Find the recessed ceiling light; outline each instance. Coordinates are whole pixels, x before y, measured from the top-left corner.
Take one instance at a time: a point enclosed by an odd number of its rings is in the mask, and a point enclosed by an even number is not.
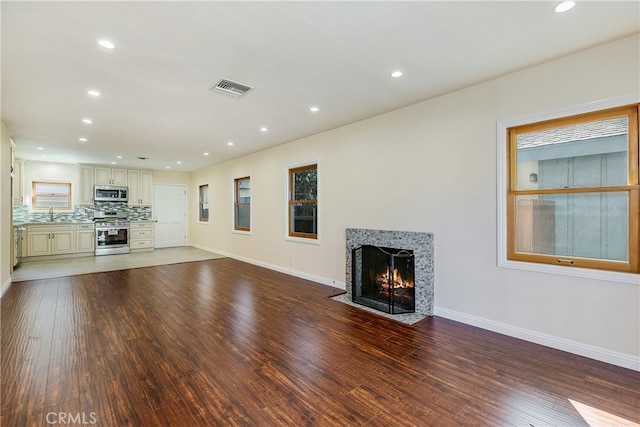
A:
[[[113,161],[110,163],[115,165],[116,163],[117,162]]]
[[[234,142],[230,141],[226,143],[228,144],[226,145],[230,146],[234,146]]]
[[[88,139],[84,137],[80,137],[79,140],[79,141],[83,142],[87,142],[88,140]]]
[[[100,96],[100,92],[96,90],[88,90],[87,94],[88,93],[91,96],[95,97],[99,97]]]
[[[114,49],[115,47],[115,46],[111,41],[104,39],[102,39],[98,41],[98,44],[102,47],[108,49]]]
[[[122,156],[117,156],[117,159],[122,159]]]
[[[206,152],[202,154],[205,156],[208,156],[209,154],[210,153]]]
[[[398,78],[402,76],[403,74],[403,72],[398,70],[399,71],[395,71],[391,73],[391,77],[396,78]]]
[[[88,124],[92,124],[92,119],[88,118],[83,118],[82,121],[83,123]]]
[[[170,166],[166,166],[165,169],[170,169]]]
[[[268,129],[267,127],[261,127],[260,130],[261,132],[265,132],[269,130]]]
[[[44,150],[44,148],[42,147],[37,147],[37,150]]]
[[[182,164],[182,162],[180,161],[175,162],[178,164]]]
[[[565,12],[571,9],[575,6],[575,1],[571,0],[567,0],[559,4],[554,8],[555,12],[560,13]]]
[[[309,110],[312,112],[317,112],[319,111],[319,107],[315,106],[311,106]]]

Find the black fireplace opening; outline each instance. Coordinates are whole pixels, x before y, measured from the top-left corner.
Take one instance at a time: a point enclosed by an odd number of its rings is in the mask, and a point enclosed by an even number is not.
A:
[[[392,314],[409,313],[415,312],[415,286],[414,257],[413,250],[388,248],[369,245],[363,245],[352,250],[352,302]]]

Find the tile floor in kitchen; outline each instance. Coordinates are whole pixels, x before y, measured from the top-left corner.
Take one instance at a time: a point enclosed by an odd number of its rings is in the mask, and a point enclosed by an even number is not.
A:
[[[23,259],[11,275],[12,282],[59,277],[97,272],[118,270],[168,264],[224,258],[224,256],[189,246],[162,248],[153,251],[113,255],[80,257],[32,261]]]

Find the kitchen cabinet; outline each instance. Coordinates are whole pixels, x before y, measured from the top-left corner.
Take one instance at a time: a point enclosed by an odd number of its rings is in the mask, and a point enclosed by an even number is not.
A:
[[[151,206],[152,184],[152,172],[145,170],[129,170],[128,173],[129,200],[128,202],[129,206]]]
[[[16,204],[24,204],[24,197],[23,174],[24,164],[22,160],[15,159],[13,166],[13,181],[12,179],[13,202]]]
[[[118,169],[103,167],[94,167],[94,185],[107,185],[128,186],[128,175],[126,169]]]
[[[78,224],[76,227],[76,253],[94,252],[95,248],[95,228],[94,224]]]
[[[155,241],[154,236],[155,226],[155,222],[130,222],[130,248],[131,252],[153,251],[155,246]]]
[[[72,224],[67,224],[63,225],[31,225],[27,226],[27,256],[59,255],[60,254],[71,254],[75,252],[75,226]]]
[[[23,237],[24,227],[22,226],[14,226],[14,237],[13,241],[14,245],[13,249],[13,266],[14,268],[20,263],[23,256],[22,250],[24,246],[23,241],[24,235]]]
[[[81,165],[80,168],[80,186],[78,203],[76,204],[83,205],[93,205],[94,201],[94,167]]]
[[[15,268],[18,263],[18,234],[17,229],[18,228],[14,227],[13,244],[13,252],[12,263],[12,267]]]

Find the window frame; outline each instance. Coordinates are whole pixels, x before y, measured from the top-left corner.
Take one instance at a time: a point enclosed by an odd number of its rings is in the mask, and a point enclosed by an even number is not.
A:
[[[243,177],[234,179],[234,194],[233,199],[234,203],[233,220],[233,230],[239,232],[243,232],[247,233],[251,232],[252,213],[251,210],[251,201],[248,202],[242,202],[239,200],[240,184],[242,182],[247,181],[251,184],[251,176],[245,176]],[[249,227],[244,227],[238,226],[237,221],[239,209],[242,206],[248,206],[249,210]],[[249,188],[251,192],[251,186]],[[250,200],[251,200],[251,196],[249,196]]]
[[[639,254],[638,220],[633,218],[638,212],[640,186],[638,184],[638,164],[640,163],[637,140],[629,149],[628,157],[629,163],[628,172],[630,176],[627,186],[609,187],[596,187],[598,192],[603,188],[607,191],[620,190],[620,188],[629,193],[629,260],[623,268],[618,268],[619,261],[606,261],[590,259],[586,262],[580,261],[568,266],[557,264],[557,257],[550,256],[556,264],[550,263],[537,256],[514,257],[509,247],[514,234],[513,221],[515,195],[511,193],[511,184],[515,179],[510,167],[509,159],[513,157],[509,136],[509,128],[532,125],[542,122],[557,120],[571,120],[578,116],[589,116],[594,117],[598,114],[608,114],[603,110],[619,110],[629,108],[635,108],[635,118],[629,120],[629,139],[633,138],[633,134],[638,135],[640,102],[640,95],[634,93],[618,97],[611,98],[556,110],[497,122],[497,130],[498,184],[497,188],[498,210],[498,267],[612,281],[613,282],[638,284]],[[594,187],[573,189],[573,193],[592,192]],[[579,259],[570,257],[560,257],[565,258]]]
[[[198,222],[206,224],[210,223],[211,214],[210,207],[210,203],[209,184],[200,184],[198,187]],[[204,204],[208,205],[206,206],[207,214],[207,219],[203,218]],[[206,201],[203,195],[203,189],[205,188],[207,189],[206,196]]]
[[[31,188],[32,192],[31,203],[31,210],[36,211],[48,211],[52,206],[42,207],[37,207],[38,194],[36,191],[37,185],[49,185],[67,187],[67,192],[65,196],[61,192],[59,197],[52,193],[51,195],[57,199],[66,200],[66,207],[53,207],[54,211],[73,211],[72,198],[72,182],[59,182],[47,180],[33,180]]]
[[[287,195],[286,231],[286,239],[312,243],[319,243],[320,225],[320,205],[319,201],[320,195],[319,172],[319,162],[315,162],[287,167]],[[305,233],[292,231],[292,205],[301,203],[304,204],[315,204],[316,208],[316,233]],[[316,170],[316,199],[302,200],[295,200],[293,191],[294,187],[294,181],[296,173],[310,170]]]

